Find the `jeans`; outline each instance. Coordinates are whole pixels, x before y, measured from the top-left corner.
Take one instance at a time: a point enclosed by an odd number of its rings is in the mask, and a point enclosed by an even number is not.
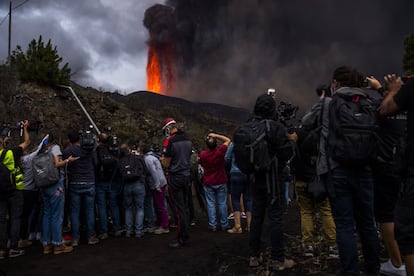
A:
[[[0,250],[6,250],[7,248],[8,233],[7,226],[7,215],[9,212],[10,233],[11,249],[18,249],[18,243],[20,235],[21,218],[23,206],[23,196],[22,191],[15,190],[7,194],[1,194],[0,197]]]
[[[70,202],[71,224],[72,239],[80,239],[80,209],[82,202],[85,209],[85,213],[87,230],[87,235],[88,239],[95,235],[95,209],[94,211],[95,203],[95,184],[69,184],[70,192]]]
[[[113,231],[118,231],[121,229],[120,222],[120,213],[118,204],[117,199],[118,201],[118,195],[119,189],[115,189],[115,187],[112,187],[112,180],[108,181],[98,182],[95,187],[96,191],[96,203],[100,220],[99,229],[100,234],[108,233],[108,217],[107,210],[108,204],[110,209],[113,225],[112,224]]]
[[[64,192],[64,180],[62,177],[57,183],[47,187],[41,188],[41,194],[43,202],[43,224],[42,242],[44,246],[49,244],[60,245],[62,242],[63,213],[64,209],[64,201],[65,197]]]
[[[178,228],[177,239],[181,243],[189,242],[190,238],[190,233],[189,235],[190,227],[189,213],[188,204],[188,194],[189,190],[190,176],[175,175],[169,175],[169,191],[172,208],[177,218],[177,224]]]
[[[126,235],[131,234],[133,229],[132,230],[134,224],[134,228],[135,234],[142,234],[143,230],[144,212],[145,188],[145,184],[138,182],[133,182],[131,183],[126,183],[124,187],[124,201],[125,213]],[[135,207],[135,213],[133,212]],[[134,221],[134,216],[135,218],[135,224]]]
[[[166,186],[162,186],[160,190],[161,191],[153,190],[152,189],[152,193],[157,219],[159,226],[165,229],[168,229],[169,222],[168,219],[168,215],[166,206],[165,201],[165,194]]]
[[[283,225],[283,215],[285,208],[285,202],[284,193],[280,193],[280,195],[275,202],[272,203],[273,196],[267,192],[266,184],[258,183],[260,181],[256,176],[256,183],[252,187],[252,219],[250,228],[249,243],[249,256],[259,256],[260,254],[261,237],[264,219],[267,210],[268,221],[269,221],[271,245],[271,256],[273,260],[277,260],[283,262],[285,258],[284,246]]]
[[[231,185],[231,196],[233,208],[234,211],[241,211],[241,206],[240,201],[241,195],[243,195],[244,207],[246,212],[251,212],[252,208],[252,203],[250,197],[250,193],[248,190],[248,179],[246,175],[240,172],[233,172],[230,177]]]
[[[365,272],[374,274],[379,272],[380,264],[379,256],[380,248],[380,243],[374,222],[373,199],[374,195],[373,180],[371,172],[360,168],[352,169],[341,167],[337,167],[331,172],[330,183],[335,192],[334,196],[330,195],[330,201],[334,220],[336,225],[337,241],[341,263],[341,272],[345,275],[360,275],[360,271],[358,263],[358,255],[357,242],[353,231],[356,229],[360,237],[362,245],[362,250],[365,261]]]
[[[219,184],[221,185],[208,186],[204,186],[205,193],[206,197],[209,225],[209,229],[217,229],[216,210],[216,206],[217,204],[219,215],[221,228],[224,230],[230,227],[228,221],[227,217],[228,213],[227,208],[227,188],[226,184]]]
[[[155,226],[155,218],[156,220],[154,205],[153,197],[151,193],[149,192],[145,194],[144,203],[144,228],[151,228]]]

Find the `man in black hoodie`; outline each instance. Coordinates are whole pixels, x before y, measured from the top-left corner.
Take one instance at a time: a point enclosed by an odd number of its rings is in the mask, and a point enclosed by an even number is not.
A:
[[[282,175],[282,169],[287,160],[289,160],[293,154],[293,148],[286,128],[279,122],[273,121],[276,109],[276,105],[274,99],[268,95],[262,95],[257,98],[254,110],[254,116],[250,120],[259,122],[265,119],[269,120],[270,128],[266,136],[269,146],[269,151],[271,156],[276,156],[277,163],[273,164],[280,173],[276,173],[272,170],[268,170],[260,172],[254,172],[255,182],[252,186],[252,197],[253,201],[251,229],[249,240],[249,256],[250,254],[249,266],[253,267],[257,267],[261,261],[260,254],[260,249],[262,228],[266,210],[266,208],[270,226],[270,233],[272,249],[271,256],[272,256],[271,267],[274,270],[283,270],[286,268],[291,268],[294,264],[293,260],[285,259],[282,225],[282,218],[286,203],[284,196],[284,184],[282,183],[283,177],[277,177]]]

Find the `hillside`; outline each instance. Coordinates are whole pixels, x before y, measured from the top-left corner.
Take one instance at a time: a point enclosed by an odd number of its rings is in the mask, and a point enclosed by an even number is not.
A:
[[[147,141],[160,146],[162,141],[161,122],[167,117],[174,117],[184,129],[197,148],[204,147],[203,138],[211,130],[230,136],[234,128],[248,117],[248,112],[244,110],[217,104],[193,103],[182,99],[153,94],[146,92],[138,92],[125,96],[116,93],[100,92],[90,87],[86,88],[73,83],[72,87],[100,130],[104,131],[108,126],[112,127],[113,134],[119,137],[121,141],[134,145],[139,141]],[[55,132],[60,139],[63,145],[66,141],[66,134],[71,130],[85,130],[90,123],[69,91],[61,88],[44,87],[34,84],[21,84],[15,82],[0,86],[1,93],[0,98],[0,115],[2,119],[3,127],[7,126],[12,129],[13,142],[17,143],[19,134],[18,122],[24,119],[28,119],[39,122],[40,127],[38,131],[30,133],[35,144],[44,133]]]

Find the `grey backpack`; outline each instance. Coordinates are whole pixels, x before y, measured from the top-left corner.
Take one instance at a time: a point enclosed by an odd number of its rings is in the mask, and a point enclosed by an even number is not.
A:
[[[40,188],[49,186],[54,184],[58,182],[60,178],[59,170],[57,168],[55,164],[55,157],[52,152],[41,152],[33,159],[32,164],[33,168],[35,185]]]

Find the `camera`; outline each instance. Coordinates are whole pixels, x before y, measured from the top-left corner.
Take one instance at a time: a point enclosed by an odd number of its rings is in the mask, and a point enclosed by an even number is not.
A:
[[[78,132],[81,139],[81,147],[83,150],[89,152],[94,150],[96,143],[96,138],[93,132],[93,126],[91,125],[89,125],[87,129],[85,131],[81,130]]]
[[[290,103],[281,101],[277,108],[278,120],[287,128],[289,133],[293,133],[295,130],[299,125],[299,120],[296,119],[296,115],[298,110],[299,110],[299,106],[296,106]]]
[[[325,97],[331,97],[331,87],[330,85],[322,84],[320,85],[318,85],[316,89],[316,92],[319,97],[323,94],[324,91],[325,93]]]
[[[269,88],[267,91],[267,95],[272,96],[274,99],[276,95],[276,89],[274,88]]]
[[[24,120],[18,120],[15,124],[11,123],[4,123],[1,132],[1,136],[4,137],[8,137],[12,136],[14,132],[18,131],[20,137],[21,136],[22,138],[23,134]],[[27,130],[31,132],[38,132],[38,131],[40,127],[40,122],[35,120],[26,120],[28,121],[28,125]]]
[[[114,152],[112,153],[117,153],[119,150],[119,142],[117,136],[112,133],[112,127],[109,126],[104,129],[107,132],[108,136],[107,144],[109,151]]]

